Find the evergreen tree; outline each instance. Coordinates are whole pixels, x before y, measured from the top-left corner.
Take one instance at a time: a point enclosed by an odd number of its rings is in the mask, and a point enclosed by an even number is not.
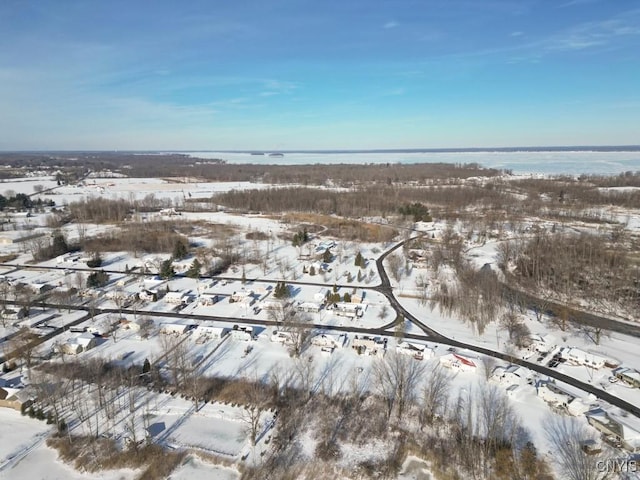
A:
[[[361,268],[364,268],[365,266],[365,262],[361,252],[358,252],[355,258],[355,265]]]
[[[314,276],[316,275],[316,271],[314,266],[312,266],[314,265],[310,266],[309,271],[309,275]]]
[[[51,248],[51,256],[53,257],[65,254],[69,251],[68,245],[64,236],[61,232],[56,232],[53,237],[53,242]]]
[[[160,278],[167,279],[172,278],[175,274],[175,272],[171,260],[166,260],[161,263],[159,274]]]
[[[201,262],[196,258],[197,259],[194,259],[190,267],[186,273],[187,277],[192,278],[199,278],[202,266]]]
[[[146,357],[142,368],[142,373],[149,373],[151,369],[151,365],[149,360]]]
[[[277,283],[275,288],[274,291],[274,297],[278,299],[286,298],[289,297],[289,289],[287,285],[282,281]]]
[[[86,283],[88,288],[101,287],[107,284],[109,279],[109,275],[103,271],[93,271],[87,278]]]
[[[343,297],[343,301],[349,303],[351,302],[352,298],[350,293],[349,292],[345,292]]]
[[[91,259],[86,262],[88,267],[92,268],[96,268],[101,266],[102,264],[102,259],[99,253],[95,253],[92,257]]]
[[[333,257],[332,253],[331,253],[330,249],[326,249],[323,254],[323,262],[325,263],[329,263],[332,261]]]
[[[172,259],[178,260],[182,259],[186,256],[188,252],[187,247],[183,241],[177,240],[174,246],[174,247],[172,255]]]

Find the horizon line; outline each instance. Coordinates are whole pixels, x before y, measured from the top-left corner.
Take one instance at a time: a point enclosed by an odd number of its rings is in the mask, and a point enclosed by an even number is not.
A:
[[[404,148],[358,149],[68,149],[0,150],[0,154],[20,153],[18,154],[33,153],[137,153],[196,153],[200,152],[215,153],[246,153],[250,154],[295,153],[320,153],[327,154],[350,153],[466,153],[499,152],[563,152],[579,151],[586,152],[590,151],[601,152],[631,152],[640,151],[640,144],[634,145],[587,145],[543,146],[491,147],[448,147]]]

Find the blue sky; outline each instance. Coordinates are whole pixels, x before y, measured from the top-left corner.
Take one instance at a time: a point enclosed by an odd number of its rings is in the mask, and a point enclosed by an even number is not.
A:
[[[0,150],[59,149],[341,149],[640,144],[640,4],[634,0],[228,0],[1,0],[0,5]]]

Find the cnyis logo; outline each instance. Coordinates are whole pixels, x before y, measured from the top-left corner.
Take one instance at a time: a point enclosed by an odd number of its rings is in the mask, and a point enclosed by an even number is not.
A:
[[[620,472],[625,473],[629,473],[640,472],[639,464],[639,460],[633,459],[616,458],[612,459],[601,460],[597,462],[596,467],[598,472],[607,473]]]

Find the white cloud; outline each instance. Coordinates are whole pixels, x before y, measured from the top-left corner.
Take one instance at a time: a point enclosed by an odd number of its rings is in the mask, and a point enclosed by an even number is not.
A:
[[[384,29],[390,29],[397,28],[399,25],[399,23],[395,21],[390,21],[386,23],[383,26]]]

